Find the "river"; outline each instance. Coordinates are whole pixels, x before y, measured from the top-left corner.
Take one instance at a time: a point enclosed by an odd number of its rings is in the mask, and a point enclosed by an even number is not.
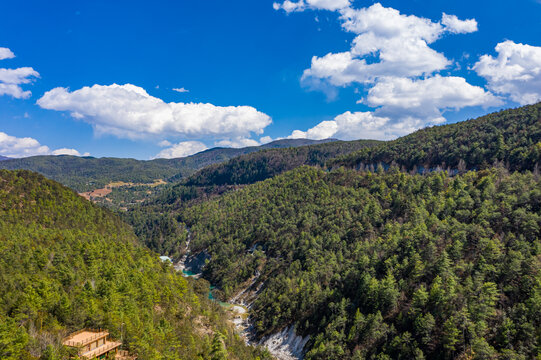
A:
[[[302,337],[297,335],[293,326],[288,327],[279,332],[266,337],[258,341],[255,338],[255,330],[250,322],[249,311],[250,306],[253,299],[261,289],[263,284],[260,284],[254,291],[253,287],[256,283],[260,274],[256,273],[254,277],[246,287],[237,294],[228,302],[219,301],[215,299],[212,292],[215,287],[211,285],[208,295],[209,299],[216,301],[230,312],[231,320],[234,324],[237,331],[243,337],[247,344],[257,346],[265,346],[277,360],[302,360],[304,347],[308,341],[309,337]],[[188,235],[184,255],[173,267],[178,271],[182,271],[184,276],[197,278],[201,277],[203,268],[206,264],[206,260],[211,258],[205,251],[192,255],[189,247],[191,242],[192,236],[188,228]]]

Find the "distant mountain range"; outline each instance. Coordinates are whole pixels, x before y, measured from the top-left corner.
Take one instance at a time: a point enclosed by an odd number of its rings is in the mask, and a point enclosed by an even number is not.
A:
[[[317,140],[301,139],[282,139],[260,146],[256,146],[241,148],[213,148],[184,158],[166,159],[142,160],[119,158],[109,158],[79,157],[66,155],[56,156],[37,156],[15,159],[5,159],[0,164],[0,169],[14,170],[21,169],[34,171],[59,182],[79,192],[87,191],[102,188],[112,182],[151,183],[159,179],[167,181],[174,181],[193,174],[197,170],[212,164],[223,162],[238,156],[266,149],[273,149],[303,146],[331,142],[336,139]]]
[[[3,156],[0,156],[0,161],[8,160],[12,159],[11,158]]]

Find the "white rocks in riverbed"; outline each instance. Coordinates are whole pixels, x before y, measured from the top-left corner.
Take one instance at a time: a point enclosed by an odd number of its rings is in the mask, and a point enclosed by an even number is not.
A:
[[[247,313],[247,311],[244,307],[236,305],[233,305],[232,308],[233,311],[239,314],[243,314]]]
[[[309,340],[309,336],[303,337],[296,335],[294,326],[291,326],[286,328],[279,333],[276,333],[262,339],[260,344],[266,347],[271,353],[275,357],[280,360],[303,360],[303,351],[304,347]]]

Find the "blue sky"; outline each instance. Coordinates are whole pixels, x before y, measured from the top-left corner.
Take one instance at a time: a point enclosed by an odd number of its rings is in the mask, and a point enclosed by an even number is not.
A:
[[[282,137],[335,138],[349,139],[368,138],[391,139],[425,126],[460,121],[499,109],[531,103],[541,100],[541,2],[533,0],[510,1],[350,1],[346,0],[236,1],[68,1],[4,1],[0,25],[0,140],[0,155],[16,157],[43,154],[72,153],[145,159],[182,156],[214,146],[237,146],[254,145]]]

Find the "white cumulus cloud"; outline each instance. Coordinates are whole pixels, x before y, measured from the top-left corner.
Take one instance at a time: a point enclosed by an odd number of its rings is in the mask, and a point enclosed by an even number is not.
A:
[[[18,157],[22,157],[38,155],[46,155],[50,154],[50,149],[46,146],[40,144],[36,139],[29,137],[20,138],[9,135],[3,132],[0,132],[0,155],[17,158]]]
[[[59,155],[63,154],[79,156],[81,155],[77,150],[64,148],[51,151],[49,147],[41,144],[36,139],[29,137],[23,137],[21,138],[9,135],[3,132],[0,132],[0,155],[12,158],[17,158],[40,155]],[[85,153],[85,156],[90,154]]]
[[[257,146],[261,145],[258,141],[253,139],[242,137],[236,137],[238,138],[228,139],[224,139],[216,142],[215,145],[221,147],[242,148],[244,147]]]
[[[53,155],[63,155],[82,156],[89,156],[90,154],[91,153],[85,152],[85,153],[81,155],[81,153],[75,149],[69,148],[59,148],[61,149],[54,150],[50,153]]]
[[[410,15],[401,14],[398,10],[377,3],[369,7],[358,9],[347,7],[340,11],[343,30],[357,34],[349,51],[338,53],[329,53],[321,57],[315,55],[312,59],[310,68],[304,71],[302,78],[303,84],[316,89],[325,81],[334,86],[344,86],[355,82],[363,84],[371,84],[380,77],[392,76],[397,77],[414,77],[432,74],[448,67],[452,63],[443,54],[436,51],[429,46],[447,32],[455,33],[472,32],[477,26],[477,22],[473,19],[463,21],[452,15],[444,14],[443,19],[444,23],[434,22],[428,19]]]
[[[167,147],[172,146],[172,143],[170,141],[166,140],[163,140],[158,143],[158,146],[163,147]]]
[[[154,158],[165,158],[167,159],[184,157],[192,155],[207,149],[207,146],[201,142],[195,141],[186,141],[175,144],[170,147],[163,150],[158,153]]]
[[[8,48],[2,47],[0,47],[0,60],[14,58],[15,56],[13,52]]]
[[[30,67],[22,67],[20,68],[12,69],[0,68],[0,95],[7,95],[21,99],[29,98],[31,95],[31,91],[26,91],[22,89],[21,84],[30,84],[34,79],[40,77],[39,73]],[[14,53],[9,48],[0,48],[0,60],[7,59],[15,57]]]
[[[304,138],[318,140],[330,138],[338,138],[343,140],[366,139],[391,139],[404,134],[404,129],[400,126],[393,124],[389,118],[377,116],[372,112],[349,112],[349,111],[337,116],[332,120],[323,121],[307,131],[296,130],[287,138]]]
[[[323,121],[306,131],[297,130],[293,131],[289,138],[325,139],[333,137],[345,140],[362,139],[376,139],[385,140],[392,139],[405,135],[428,125],[440,124],[446,121],[442,115],[442,110],[453,109],[457,110],[470,106],[482,106],[486,107],[501,105],[502,100],[480,87],[468,84],[464,78],[456,77],[443,77],[437,75],[431,78],[415,80],[407,78],[384,78],[380,80],[369,90],[368,95],[364,102],[377,109],[372,112],[346,112],[330,120]]]
[[[190,91],[188,90],[183,87],[179,88],[173,88],[172,90],[176,92],[183,93],[187,93]]]
[[[46,92],[37,102],[42,108],[61,111],[69,111],[73,117],[91,124],[97,134],[108,134],[123,138],[138,139],[152,137],[186,137],[197,138],[208,137],[221,139],[233,137],[248,137],[252,133],[261,134],[264,128],[271,123],[271,117],[249,106],[229,106],[223,107],[205,103],[167,103],[160,99],[149,95],[143,88],[130,84],[120,85],[114,84],[109,86],[96,85],[73,91],[59,87]]]
[[[300,82],[309,89],[323,91],[329,99],[337,95],[337,88],[356,84],[356,90],[365,92],[366,96],[358,102],[375,109],[367,112],[346,112],[330,120],[324,121],[305,131],[296,130],[289,136],[319,139],[333,137],[344,139],[370,138],[375,139],[393,139],[429,125],[440,124],[446,121],[442,113],[448,110],[459,110],[465,107],[476,106],[490,107],[503,104],[501,99],[481,87],[471,85],[462,77],[440,75],[441,71],[449,68],[452,63],[444,54],[433,49],[431,45],[446,34],[463,34],[477,31],[478,25],[475,19],[460,20],[457,16],[443,13],[441,20],[435,21],[413,15],[402,14],[396,9],[376,3],[368,7],[356,8],[350,5],[337,9],[343,30],[356,35],[348,51],[330,52],[322,56],[313,56],[310,67],[305,70]]]
[[[0,83],[0,95],[7,95],[11,96],[15,98],[24,99],[29,98],[31,95],[31,91],[24,91],[19,85]]]
[[[0,68],[0,82],[8,84],[27,84],[31,82],[33,77],[37,77],[40,75],[33,68],[29,67],[21,67],[23,68],[10,69]]]
[[[495,49],[498,54],[497,57],[486,55],[481,56],[478,62],[474,65],[473,69],[481,76],[487,80],[488,88],[497,93],[507,95],[514,101],[522,105],[529,104],[541,101],[541,47],[533,46],[514,42],[509,40],[498,44]]]
[[[269,136],[265,136],[260,138],[260,144],[266,144],[271,142],[274,140]]]
[[[417,80],[406,78],[385,78],[380,80],[368,92],[368,96],[364,102],[373,107],[379,107],[375,113],[396,119],[407,117],[416,118],[421,121],[420,126],[446,122],[440,111],[450,109],[457,110],[471,106],[481,106],[486,107],[502,105],[502,100],[480,87],[471,85],[463,77],[445,77],[437,75],[430,78]]]
[[[478,22],[474,19],[461,20],[455,15],[450,15],[443,13],[442,19],[441,23],[446,27],[447,31],[457,34],[463,34],[475,32],[478,30]]]

